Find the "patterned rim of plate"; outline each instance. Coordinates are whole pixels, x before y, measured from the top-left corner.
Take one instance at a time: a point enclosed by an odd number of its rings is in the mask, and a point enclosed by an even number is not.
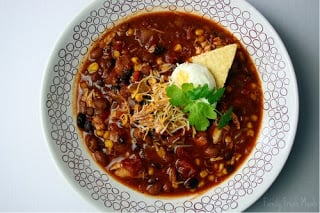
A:
[[[293,67],[287,52],[281,40],[275,31],[265,18],[249,4],[245,1],[227,0],[126,0],[95,1],[79,14],[69,26],[56,44],[43,77],[41,102],[42,126],[52,155],[63,174],[75,189],[82,194],[84,198],[101,210],[107,210],[127,212],[207,212],[242,211],[256,201],[270,186],[280,172],[289,154],[294,140],[297,124],[299,107],[297,85]],[[192,197],[180,197],[174,200],[145,196],[123,186],[112,179],[100,169],[88,154],[78,134],[72,109],[73,103],[73,81],[82,58],[86,54],[91,43],[99,38],[100,34],[128,15],[142,10],[151,12],[159,9],[173,11],[178,9],[187,12],[199,13],[224,25],[246,46],[258,69],[264,90],[264,116],[260,135],[254,149],[240,169],[231,177],[216,187],[208,191],[204,194]]]

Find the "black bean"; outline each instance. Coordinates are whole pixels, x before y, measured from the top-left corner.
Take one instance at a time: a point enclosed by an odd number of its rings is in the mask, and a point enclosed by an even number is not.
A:
[[[184,183],[185,188],[190,189],[194,189],[198,186],[199,182],[198,179],[193,177],[194,178],[191,178],[187,179]]]
[[[165,53],[166,49],[166,48],[158,44],[158,46],[157,44],[154,50],[153,54],[159,56],[157,55],[161,55]]]
[[[77,117],[77,124],[79,128],[83,129],[85,124],[87,120],[86,115],[83,113],[79,113]]]
[[[227,164],[226,169],[228,173],[232,173],[233,172],[235,168],[234,165],[228,165]]]
[[[224,155],[224,159],[227,160],[231,160],[233,156],[233,154],[234,154],[232,150],[227,150]]]
[[[86,120],[83,127],[83,130],[87,132],[90,132],[94,130],[94,128],[91,122],[92,121]]]
[[[119,137],[117,141],[119,145],[120,144],[124,144],[125,142],[125,140],[121,137]]]

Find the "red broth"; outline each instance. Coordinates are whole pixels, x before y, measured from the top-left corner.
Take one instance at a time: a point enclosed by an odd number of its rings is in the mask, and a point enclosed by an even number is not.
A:
[[[262,120],[263,98],[261,84],[255,66],[246,50],[231,33],[216,23],[198,16],[179,12],[159,12],[138,15],[127,20],[106,31],[92,46],[78,73],[76,105],[77,103],[77,123],[86,145],[94,160],[111,176],[132,189],[151,195],[175,196],[201,192],[219,184],[236,171],[252,150],[258,135]],[[143,131],[129,119],[145,106],[150,97],[146,96],[133,97],[131,86],[152,74],[157,76],[143,85],[148,89],[152,84],[160,82],[167,82],[172,72],[178,63],[185,63],[190,57],[233,43],[237,43],[238,47],[236,55],[225,85],[225,92],[217,107],[220,112],[225,112],[233,106],[233,118],[224,128],[218,129],[216,121],[211,121],[210,126],[206,131],[200,132],[186,126],[171,134],[164,132],[160,133],[153,128]],[[147,122],[147,118],[138,122]]]

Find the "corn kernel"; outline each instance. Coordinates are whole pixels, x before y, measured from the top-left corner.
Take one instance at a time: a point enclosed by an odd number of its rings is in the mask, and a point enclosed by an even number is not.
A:
[[[247,124],[247,128],[252,128],[253,126],[251,122],[248,122]]]
[[[120,56],[120,52],[118,50],[114,50],[113,53],[113,57],[115,58],[119,58]]]
[[[196,41],[201,43],[205,41],[205,37],[203,36],[199,36],[196,40]]]
[[[137,104],[135,104],[134,107],[134,112],[139,112],[141,108],[141,105]]]
[[[150,84],[151,86],[157,83],[157,80],[155,78],[152,78],[148,79],[149,86]]]
[[[230,143],[232,140],[230,136],[226,136],[225,138],[225,142],[228,143]]]
[[[135,95],[135,99],[138,103],[139,102],[143,101],[143,94],[139,93]]]
[[[205,182],[203,180],[199,182],[198,187],[199,188],[203,187],[205,184]]]
[[[258,86],[254,83],[251,83],[250,85],[252,89],[254,89]]]
[[[251,129],[247,131],[247,136],[252,136],[253,138],[254,134],[254,131]]]
[[[174,183],[176,182],[172,183],[172,187],[175,189],[177,189],[179,187],[178,183]]]
[[[251,93],[250,96],[250,97],[252,100],[256,100],[257,98],[256,94]]]
[[[128,122],[128,116],[126,114],[122,114],[120,117],[121,122],[122,126],[127,126]]]
[[[227,169],[225,167],[222,171],[222,174],[226,175],[227,173],[228,175]]]
[[[137,57],[132,57],[131,60],[134,64],[139,64],[139,58]]]
[[[157,151],[157,153],[160,158],[164,158],[166,153],[166,152],[163,147],[160,147]]]
[[[202,161],[198,158],[195,159],[195,164],[198,166],[200,166],[201,162]]]
[[[214,181],[215,180],[215,176],[213,175],[209,175],[208,178],[209,181]]]
[[[163,61],[161,57],[158,57],[156,60],[156,62],[158,65],[163,64]]]
[[[252,121],[257,121],[258,120],[258,116],[256,115],[252,115],[251,118]]]
[[[148,175],[152,176],[154,173],[154,168],[153,167],[149,167],[148,170]]]
[[[87,68],[89,73],[93,73],[97,71],[98,71],[99,67],[99,64],[96,62],[91,63],[88,67],[89,68]]]
[[[142,65],[140,64],[134,64],[134,69],[133,67],[134,71],[138,72],[142,71],[141,70]]]
[[[200,177],[203,178],[207,177],[208,173],[206,170],[202,170],[200,173]]]
[[[103,135],[104,140],[105,139],[108,139],[110,135],[110,131],[105,131]]]
[[[97,136],[102,137],[104,135],[104,131],[100,130],[97,130],[96,133]]]
[[[81,89],[88,88],[88,86],[86,82],[84,81],[80,83],[80,87],[83,88]]]
[[[219,169],[217,170],[221,171],[224,167],[224,164],[222,163],[219,164]]]
[[[203,35],[204,31],[203,29],[199,28],[195,30],[195,35],[199,36]]]
[[[182,50],[182,48],[181,44],[176,44],[174,47],[174,51],[178,52]]]
[[[105,147],[109,149],[111,149],[113,147],[113,143],[112,140],[105,140]]]
[[[129,28],[126,33],[127,36],[132,36],[134,33],[134,29],[130,28]]]

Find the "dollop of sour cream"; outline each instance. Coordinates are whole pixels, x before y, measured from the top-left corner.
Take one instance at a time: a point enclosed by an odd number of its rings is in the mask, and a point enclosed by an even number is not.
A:
[[[190,63],[186,62],[187,63],[180,64],[176,67],[171,76],[171,81],[175,84],[180,87],[184,83],[191,83],[196,87],[201,85],[207,84],[210,89],[212,89],[216,87],[216,83],[214,78],[208,69],[208,68],[202,65],[194,63]]]

